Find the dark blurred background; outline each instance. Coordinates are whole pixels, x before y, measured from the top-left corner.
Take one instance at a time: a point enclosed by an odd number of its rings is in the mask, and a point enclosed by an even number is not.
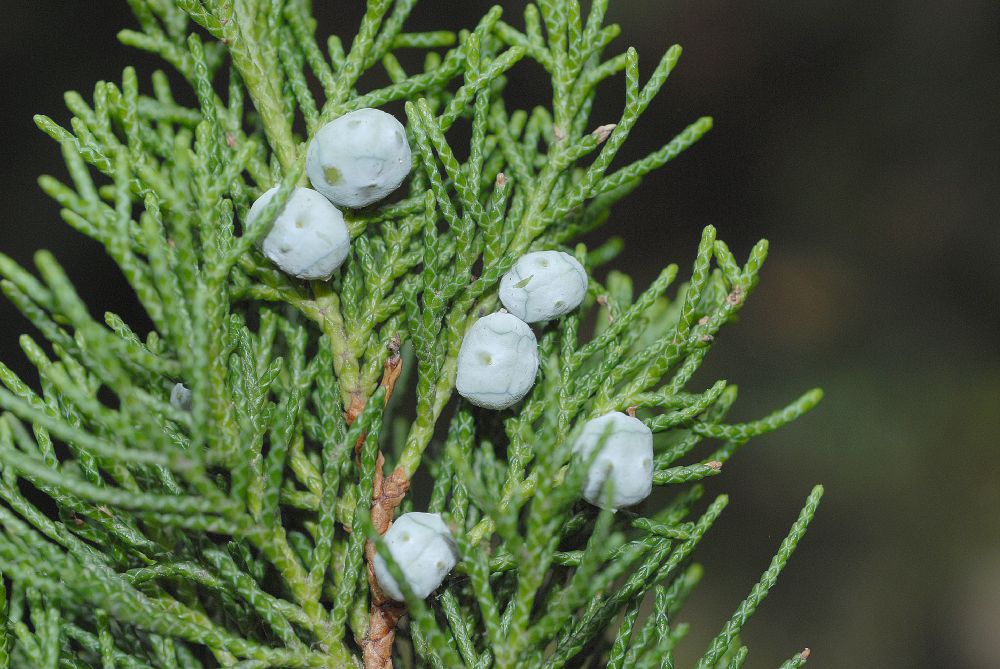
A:
[[[672,42],[685,47],[681,64],[632,136],[626,158],[648,153],[701,114],[713,115],[716,128],[690,151],[650,178],[620,207],[603,234],[621,234],[628,246],[616,266],[632,270],[640,289],[669,261],[689,267],[701,227],[712,223],[741,257],[760,236],[771,239],[771,257],[740,323],[724,331],[699,382],[723,378],[742,387],[734,418],[755,418],[818,384],[828,393],[822,406],[799,423],[750,445],[709,488],[731,493],[731,505],[697,553],[708,573],[685,613],[694,628],[678,662],[696,656],[763,571],[813,483],[823,482],[828,492],[815,523],[780,582],[745,632],[752,669],[772,667],[805,645],[814,649],[810,667],[991,668],[1000,666],[1000,224],[1000,130],[1000,4],[994,0],[954,0],[948,3],[766,0],[759,2],[616,0],[608,17],[624,28],[614,50],[635,44],[646,76]],[[95,310],[110,308],[142,323],[114,268],[97,246],[66,226],[34,182],[39,173],[63,174],[58,147],[33,127],[31,114],[42,111],[65,123],[64,89],[89,93],[97,79],[119,79],[122,67],[136,62],[147,75],[155,62],[116,43],[117,29],[133,25],[124,0],[0,0],[4,18],[0,30],[0,131],[2,135],[0,248],[25,264],[38,246],[54,250]],[[471,26],[488,3],[426,0],[413,17],[412,29]],[[360,1],[315,0],[323,26],[348,37],[363,9]],[[28,324],[5,302],[0,305],[0,358],[25,373],[16,338]],[[523,68],[509,86],[514,102],[541,103],[548,93],[537,74]],[[594,125],[616,121],[622,97],[619,77],[595,113]],[[520,2],[505,3],[507,20],[520,25]]]

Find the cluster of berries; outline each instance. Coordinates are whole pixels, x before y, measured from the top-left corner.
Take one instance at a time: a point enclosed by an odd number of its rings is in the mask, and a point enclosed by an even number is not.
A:
[[[479,319],[466,334],[459,353],[456,386],[459,393],[477,406],[493,409],[505,409],[523,399],[535,383],[539,361],[536,338],[528,324],[548,321],[566,315],[580,306],[587,292],[588,278],[584,268],[573,256],[557,251],[541,251],[523,255],[501,280],[499,294],[505,309]],[[591,503],[616,509],[641,502],[651,493],[653,468],[652,432],[642,421],[620,412],[611,412],[587,422],[572,448],[579,457],[590,461],[583,496]],[[601,496],[608,479],[612,489],[610,502]],[[599,445],[600,452],[592,454]]]
[[[395,117],[376,109],[361,109],[342,116],[321,128],[308,146],[306,169],[313,189],[296,187],[260,244],[261,252],[285,273],[302,279],[327,280],[344,261],[350,250],[350,235],[339,206],[359,209],[383,198],[399,187],[411,169],[411,154],[404,128]],[[587,293],[588,279],[585,269],[575,258],[563,252],[551,250],[528,253],[520,258],[500,282],[499,297],[505,308],[479,319],[466,333],[459,353],[456,390],[477,407],[506,409],[523,399],[535,384],[539,362],[537,340],[529,324],[549,321],[565,315],[579,307]],[[616,509],[639,503],[649,495],[652,485],[653,463],[652,433],[642,421],[620,412],[612,412],[587,421],[573,445],[573,452],[589,463],[582,496],[591,503]],[[415,512],[400,515],[383,537],[387,547],[415,596],[425,599],[456,565],[458,555],[453,535],[439,514]],[[405,597],[380,554],[373,565],[383,593],[399,601]],[[277,192],[277,186],[263,193],[250,209],[247,224],[251,228]],[[171,401],[180,409],[190,404],[190,394],[178,384]],[[605,487],[610,483],[610,498],[605,497]]]
[[[327,280],[344,261],[350,249],[350,236],[342,211],[337,207],[360,208],[382,199],[398,188],[411,169],[411,153],[403,125],[393,116],[380,110],[366,108],[348,113],[323,126],[311,141],[307,153],[306,170],[313,189],[296,187],[260,244],[261,252],[285,273],[302,279]],[[250,209],[247,225],[252,227],[278,190],[276,186],[262,194]]]

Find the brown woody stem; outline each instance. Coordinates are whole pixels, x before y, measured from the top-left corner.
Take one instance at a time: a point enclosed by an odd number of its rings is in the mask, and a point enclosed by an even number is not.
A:
[[[392,669],[392,652],[396,624],[405,612],[405,606],[386,597],[379,586],[374,573],[375,545],[370,540],[364,545],[368,580],[371,592],[371,605],[368,629],[362,642],[364,669]],[[371,518],[374,528],[380,535],[384,535],[391,525],[395,509],[400,505],[409,488],[410,482],[404,470],[398,467],[387,479],[383,475],[384,457],[380,451],[377,456],[374,476],[371,507]],[[388,403],[401,372],[400,342],[398,336],[389,343],[390,355],[385,364],[381,384],[385,391],[384,402]],[[352,394],[351,402],[346,413],[347,423],[353,423],[364,408],[364,398]],[[354,446],[358,453],[365,438],[363,433]]]

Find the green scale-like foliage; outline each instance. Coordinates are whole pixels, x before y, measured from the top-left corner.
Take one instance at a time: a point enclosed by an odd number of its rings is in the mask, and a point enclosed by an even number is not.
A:
[[[620,29],[603,23],[607,0],[594,0],[584,17],[578,0],[543,0],[527,6],[520,29],[493,7],[472,31],[408,33],[403,26],[416,0],[370,0],[354,40],[318,39],[308,0],[129,0],[139,26],[120,33],[121,42],[160,55],[175,72],[154,72],[148,87],[128,68],[119,83],[98,82],[91,98],[68,92],[69,127],[40,115],[35,121],[62,149],[70,181],[43,176],[40,186],[61,205],[64,221],[106,247],[154,326],[144,337],[111,312],[95,320],[53,256],[39,252],[34,274],[0,255],[3,292],[32,323],[45,342],[25,334],[20,344],[40,376],[32,385],[0,365],[0,526],[1,669],[354,667],[370,621],[364,540],[377,535],[368,516],[380,450],[389,470],[411,479],[422,469],[433,486],[427,510],[443,513],[456,537],[461,560],[442,587],[424,602],[409,595],[393,652],[398,667],[674,667],[673,649],[688,628],[676,618],[702,573],[690,555],[727,503],[724,495],[700,508],[700,479],[715,475],[741,445],[802,415],[821,399],[817,390],[757,422],[725,424],[737,388],[721,380],[705,390],[688,386],[722,326],[734,318],[756,285],[768,243],[758,243],[743,264],[706,228],[689,276],[672,264],[636,299],[628,276],[611,270],[604,285],[593,279],[582,310],[539,328],[541,370],[534,391],[511,412],[478,411],[453,394],[458,348],[471,321],[496,309],[498,279],[528,250],[556,248],[573,253],[591,273],[621,250],[615,239],[594,249],[569,243],[608,220],[611,206],[709,130],[711,119],[700,118],[645,158],[612,170],[618,151],[679,60],[680,48],[671,48],[643,83],[635,50],[603,56]],[[415,165],[401,198],[348,215],[353,251],[329,282],[299,282],[277,271],[253,246],[302,177],[306,141],[324,123],[350,110],[402,103]],[[677,487],[630,511],[602,512],[578,499],[586,463],[572,462],[570,444],[585,419],[632,406],[656,434],[655,484]],[[778,577],[813,515],[822,490],[816,488],[768,570],[708,648],[696,668],[739,667],[747,654],[737,634]],[[504,105],[505,72],[523,61],[543,68],[552,79],[552,106],[519,111]],[[615,126],[594,127],[589,115],[599,83],[623,73],[626,106]],[[243,228],[250,202],[277,183],[281,190],[252,231]],[[388,404],[379,380],[400,341],[403,373]],[[381,67],[391,83],[375,90],[358,90],[361,74]],[[194,393],[190,412],[172,406],[168,396],[178,381]],[[423,52],[423,70],[407,73],[396,51]],[[456,151],[451,129],[464,124],[472,142]],[[177,103],[173,86],[189,87],[198,106]],[[802,652],[783,666],[800,667],[809,654]],[[365,407],[353,424],[344,416]]]

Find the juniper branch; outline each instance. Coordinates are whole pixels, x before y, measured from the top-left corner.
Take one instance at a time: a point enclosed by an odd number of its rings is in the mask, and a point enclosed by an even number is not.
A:
[[[470,30],[407,31],[415,0],[370,0],[357,31],[346,40],[323,35],[306,0],[129,0],[137,24],[119,33],[120,42],[158,55],[167,65],[146,81],[129,67],[118,82],[98,82],[91,95],[66,94],[71,119],[65,126],[39,114],[35,124],[58,143],[68,176],[39,178],[66,223],[103,246],[154,326],[143,334],[114,313],[95,318],[54,256],[40,251],[34,273],[0,254],[0,287],[41,336],[20,341],[39,378],[35,384],[0,364],[0,619],[0,667],[180,669],[219,667],[452,667],[673,666],[673,647],[688,629],[676,616],[702,573],[690,556],[727,502],[721,496],[697,514],[702,478],[718,475],[739,447],[809,412],[822,398],[818,389],[758,421],[723,423],[736,397],[735,384],[690,387],[707,353],[755,289],[769,244],[756,244],[743,264],[709,226],[690,271],[672,263],[636,298],[630,277],[614,270],[600,283],[592,270],[614,261],[622,246],[616,237],[591,248],[572,240],[612,220],[613,208],[652,171],[675,159],[711,128],[711,118],[697,119],[659,149],[627,165],[618,165],[620,150],[680,60],[680,47],[671,47],[642,83],[635,49],[605,56],[620,28],[604,24],[608,1],[538,0],[517,20],[495,6]],[[303,281],[278,271],[257,248],[305,178],[306,147],[322,125],[349,112],[401,102],[415,165],[400,198],[345,213],[351,253],[330,280]],[[581,310],[537,328],[542,371],[522,403],[500,414],[479,410],[454,394],[458,354],[467,328],[498,306],[497,285],[521,255],[537,249],[561,249],[581,261],[591,278]],[[580,499],[586,468],[571,448],[587,418],[627,409],[656,432],[653,483],[680,491],[672,502],[601,513]],[[416,507],[410,484],[430,478],[429,510],[445,514],[461,560],[434,596],[418,599],[382,539],[398,508]],[[747,653],[735,641],[796,547],[819,502],[817,487],[765,575],[713,642],[697,667],[740,666]],[[551,101],[532,109],[511,109],[504,93],[509,70],[537,66],[551,79]],[[624,86],[625,108],[615,124],[593,122],[589,114],[603,81]],[[380,554],[405,592],[405,604],[386,599],[372,570]],[[402,48],[423,53],[423,67],[408,73],[396,55]],[[276,185],[278,193],[249,226],[250,203]],[[391,83],[370,90],[371,71],[383,71]],[[191,393],[190,405],[171,402],[178,387]],[[640,604],[651,596],[654,613],[641,619]],[[802,666],[807,650],[782,665]]]

